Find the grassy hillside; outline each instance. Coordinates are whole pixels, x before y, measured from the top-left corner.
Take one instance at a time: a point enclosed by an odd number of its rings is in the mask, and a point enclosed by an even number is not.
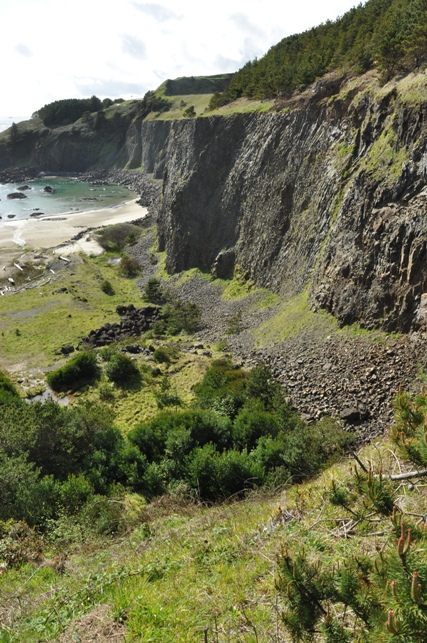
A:
[[[206,346],[187,333],[174,335],[158,326],[156,330],[131,341],[146,351],[131,357],[140,377],[127,383],[110,381],[111,364],[127,341],[94,351],[101,379],[73,392],[74,405],[61,410],[51,405],[35,407],[21,406],[8,379],[0,376],[0,473],[2,492],[0,503],[0,641],[163,641],[264,642],[281,641],[422,643],[426,593],[424,484],[422,476],[391,480],[387,476],[427,466],[424,424],[427,402],[424,393],[414,400],[401,395],[396,412],[396,431],[346,460],[338,448],[349,439],[329,418],[307,428],[288,407],[276,384],[255,369],[251,377],[225,355],[226,345]],[[116,304],[144,303],[138,277],[129,278],[111,261],[132,250],[132,246],[95,257],[77,257],[50,276],[32,274],[34,288],[2,298],[3,342],[0,368],[9,368],[17,390],[44,388],[46,374],[73,361],[54,352],[65,343],[76,344],[90,329],[115,320]],[[295,335],[297,318],[303,313],[306,325],[324,323],[326,333],[339,332],[329,320],[309,312],[303,295],[265,323],[255,338],[273,342],[283,337],[284,329]],[[254,290],[237,279],[216,284],[227,301],[244,301]],[[198,430],[199,446],[211,429],[210,440],[223,444],[233,434],[234,446],[214,455],[212,441],[191,451],[188,445]],[[161,277],[162,257],[151,250],[145,270]],[[262,489],[245,471],[260,474],[259,463],[270,473]],[[277,298],[261,291],[257,309],[277,306]],[[188,274],[177,281],[178,288],[198,275]],[[159,298],[158,283],[151,282],[151,296]],[[313,478],[333,457],[336,462]],[[168,423],[169,433],[162,437],[162,423]]]

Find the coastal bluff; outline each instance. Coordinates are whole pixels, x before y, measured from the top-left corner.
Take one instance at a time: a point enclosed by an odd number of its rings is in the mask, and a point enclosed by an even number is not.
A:
[[[406,332],[427,323],[427,220],[425,216],[427,193],[426,75],[414,74],[381,85],[374,71],[363,76],[346,80],[332,73],[300,94],[276,102],[275,109],[265,113],[237,113],[231,116],[211,116],[180,120],[143,120],[130,111],[115,131],[112,120],[99,132],[86,123],[78,135],[77,126],[46,131],[39,122],[13,153],[6,151],[5,135],[0,140],[0,170],[23,167],[46,172],[78,172],[115,168],[138,169],[163,183],[158,205],[158,249],[166,251],[166,268],[170,274],[195,267],[208,270],[221,263],[221,253],[227,252],[227,270],[230,275],[235,271],[287,298],[308,289],[312,307],[330,311],[342,325],[358,321],[363,327]]]

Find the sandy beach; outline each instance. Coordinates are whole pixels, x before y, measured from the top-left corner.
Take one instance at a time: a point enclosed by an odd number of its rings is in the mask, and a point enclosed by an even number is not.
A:
[[[22,255],[23,251],[36,251],[54,248],[61,245],[60,254],[69,254],[73,252],[84,251],[89,254],[96,254],[99,250],[99,246],[93,241],[87,241],[85,236],[77,241],[67,245],[63,245],[79,233],[90,228],[98,228],[106,225],[127,222],[144,217],[148,209],[143,208],[134,201],[130,201],[114,207],[91,211],[71,213],[21,220],[0,221],[0,256],[2,261],[17,254]]]

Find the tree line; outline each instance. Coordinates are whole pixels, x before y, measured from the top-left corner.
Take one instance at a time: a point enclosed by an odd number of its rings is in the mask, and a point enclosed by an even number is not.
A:
[[[40,118],[46,126],[50,127],[55,126],[63,126],[71,124],[75,122],[82,117],[84,113],[98,113],[114,104],[124,102],[121,98],[113,100],[106,98],[102,100],[95,95],[90,98],[76,99],[75,98],[58,100],[47,104],[32,114],[32,118]]]
[[[336,20],[326,22],[305,32],[285,38],[270,49],[264,57],[247,62],[232,78],[227,88],[221,93],[214,93],[210,103],[211,110],[243,96],[254,99],[276,98],[304,88],[331,70],[339,68],[346,72],[362,73],[373,67],[378,68],[386,81],[400,70],[412,70],[418,68],[427,59],[427,0],[370,0],[366,3],[358,5]]]

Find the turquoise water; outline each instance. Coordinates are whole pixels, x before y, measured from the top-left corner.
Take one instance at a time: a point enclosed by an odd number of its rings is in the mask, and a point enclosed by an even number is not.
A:
[[[0,216],[3,221],[12,220],[27,219],[33,214],[42,214],[50,215],[71,212],[94,210],[113,206],[123,202],[132,200],[137,198],[137,194],[122,186],[114,185],[94,185],[69,178],[46,178],[20,183],[0,184]],[[27,197],[22,199],[7,199],[8,194],[15,192],[25,184],[31,188],[22,192]],[[53,188],[54,193],[48,193],[43,190],[47,186]]]

